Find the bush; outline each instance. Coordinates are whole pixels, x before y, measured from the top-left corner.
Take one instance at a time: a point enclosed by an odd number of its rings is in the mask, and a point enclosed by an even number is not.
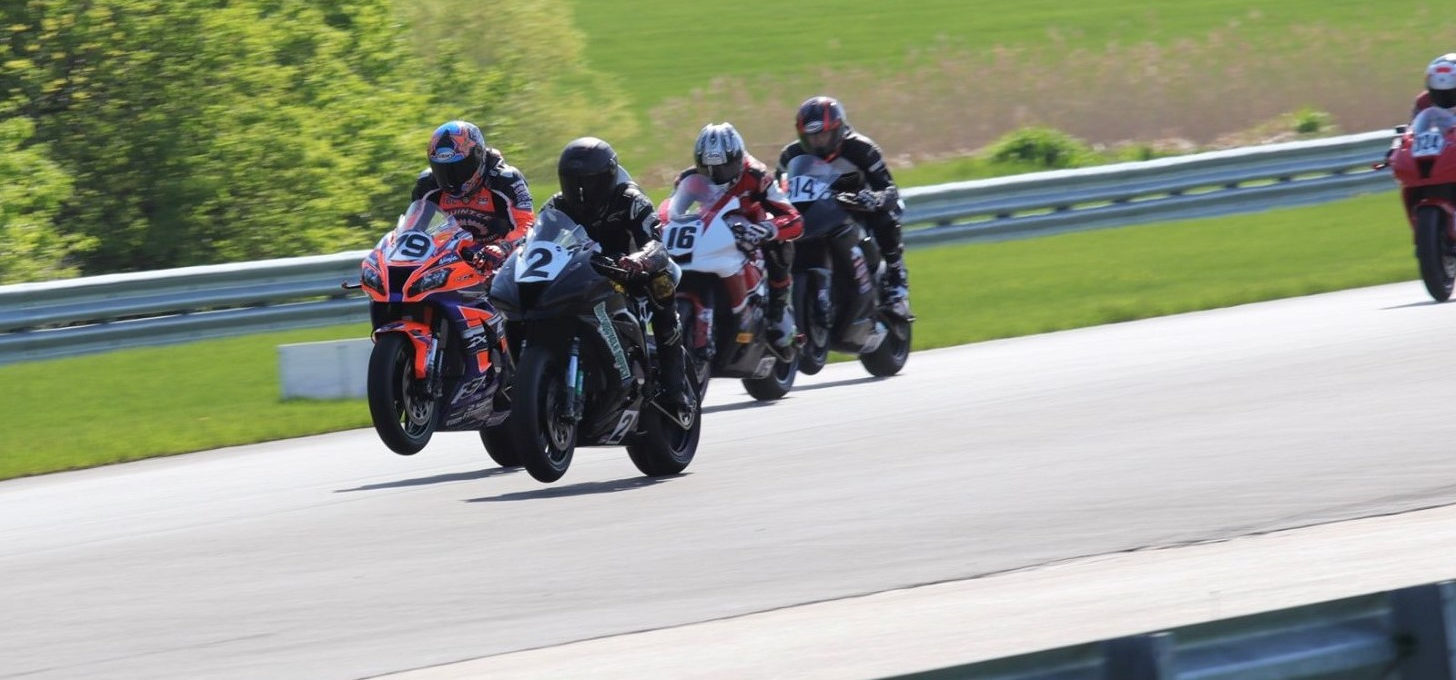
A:
[[[1306,107],[1290,114],[1290,121],[1293,131],[1300,134],[1312,134],[1331,131],[1333,127],[1331,114],[1310,107]]]
[[[1040,127],[1020,128],[1003,136],[989,147],[989,159],[995,163],[1009,163],[1028,164],[1043,168],[1068,168],[1083,165],[1094,155],[1092,149],[1082,140],[1055,129]]]

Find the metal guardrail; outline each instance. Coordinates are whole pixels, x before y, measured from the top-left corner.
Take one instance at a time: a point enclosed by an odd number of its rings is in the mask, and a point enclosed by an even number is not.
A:
[[[1109,640],[899,676],[892,680],[1213,680],[1352,678],[1427,680],[1456,680],[1456,582],[1442,582]]]
[[[259,332],[364,321],[369,315],[361,294],[340,288],[341,281],[357,281],[360,262],[368,251],[361,250],[332,255],[282,259],[79,278],[59,281],[0,286],[0,364],[89,353],[119,348],[173,343]]]
[[[1369,171],[1370,163],[1380,158],[1392,135],[1384,131],[1311,141],[1268,145],[1081,169],[1037,173],[906,189],[905,240],[911,246],[975,240],[1016,238],[1158,220],[1201,216],[1328,200],[1391,186],[1389,174]],[[0,287],[0,364],[137,346],[161,344],[256,332],[361,321],[368,317],[360,294],[347,294],[337,284],[357,278],[358,264],[367,250],[341,254],[102,276]]]
[[[1152,221],[1209,216],[1331,200],[1394,186],[1389,173],[1373,171],[1369,165],[1382,158],[1393,133],[1379,131],[1303,142],[1273,144],[1144,161],[953,183],[905,190],[905,242],[914,245],[1015,238]]]

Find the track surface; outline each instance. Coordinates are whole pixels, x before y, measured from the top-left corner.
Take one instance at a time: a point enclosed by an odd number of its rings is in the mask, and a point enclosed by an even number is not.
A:
[[[915,354],[904,376],[867,380],[858,364],[833,364],[778,404],[756,407],[731,380],[714,383],[698,461],[681,478],[642,479],[619,449],[583,449],[568,476],[553,486],[491,468],[473,435],[447,434],[413,459],[392,456],[365,430],[0,483],[0,678],[134,677],[349,678],[978,575],[1078,556],[1217,538],[1456,502],[1456,426],[1448,413],[1456,387],[1456,368],[1446,357],[1456,337],[1456,305],[1431,305],[1415,282]]]

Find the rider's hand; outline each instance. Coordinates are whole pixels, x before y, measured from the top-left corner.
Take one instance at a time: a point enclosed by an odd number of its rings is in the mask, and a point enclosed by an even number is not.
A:
[[[490,244],[468,250],[465,255],[471,265],[482,272],[493,272],[503,264],[507,256],[505,251],[500,245]]]
[[[639,278],[646,275],[646,268],[644,263],[629,256],[622,256],[616,261],[616,266],[623,271],[624,276],[631,279]]]
[[[763,242],[771,240],[777,236],[777,228],[772,221],[766,220],[758,223],[748,222],[734,222],[731,228],[740,247],[750,252]]]
[[[867,188],[856,193],[844,192],[836,194],[836,201],[848,209],[864,212],[873,212],[882,208],[880,195]]]

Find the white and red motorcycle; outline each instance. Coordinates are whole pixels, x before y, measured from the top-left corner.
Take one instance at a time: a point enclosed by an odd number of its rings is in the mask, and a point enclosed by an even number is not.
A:
[[[775,400],[785,395],[792,387],[798,368],[797,349],[777,350],[768,339],[769,322],[766,318],[768,299],[766,270],[761,251],[751,249],[751,257],[739,244],[732,225],[750,221],[741,214],[739,199],[696,173],[682,180],[659,210],[664,245],[683,272],[677,291],[677,304],[688,357],[704,390],[710,377],[740,377],[749,394],[759,400]]]

